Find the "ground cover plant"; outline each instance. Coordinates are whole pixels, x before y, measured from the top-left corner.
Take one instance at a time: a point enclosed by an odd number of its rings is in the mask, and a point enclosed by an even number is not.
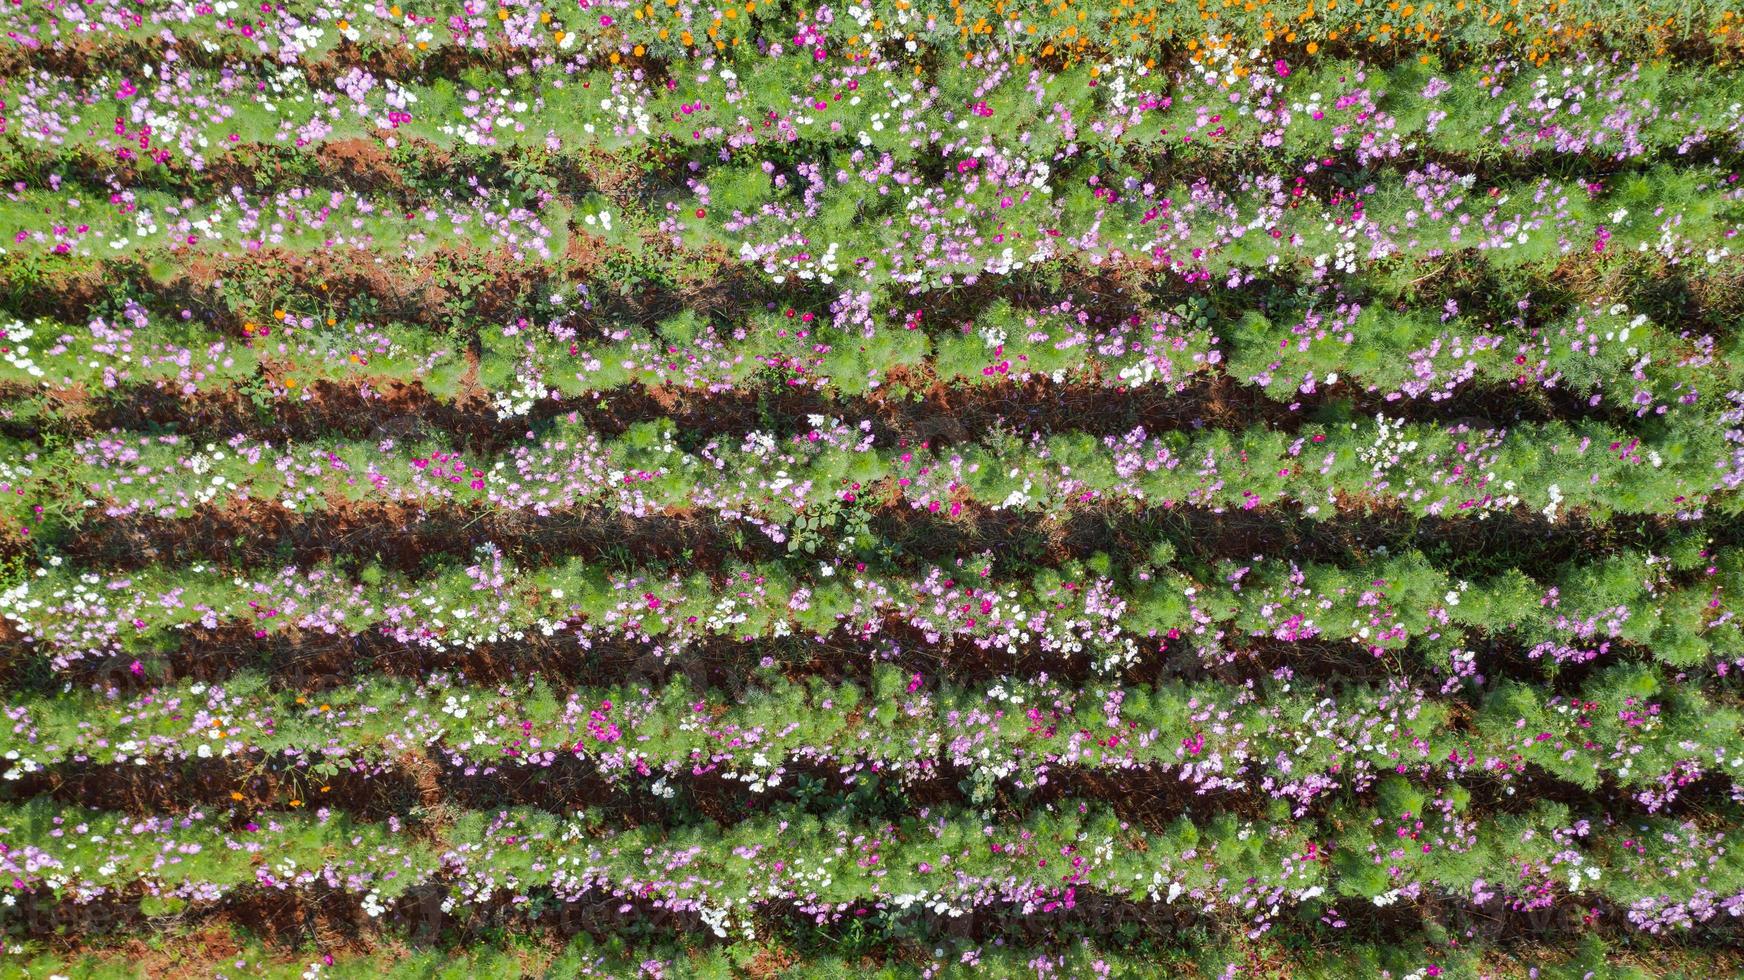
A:
[[[1669,0],[857,0],[831,4],[477,0],[13,0],[0,6],[0,965],[3,976],[1226,977],[1714,977],[1744,974],[1744,177],[1744,8]]]

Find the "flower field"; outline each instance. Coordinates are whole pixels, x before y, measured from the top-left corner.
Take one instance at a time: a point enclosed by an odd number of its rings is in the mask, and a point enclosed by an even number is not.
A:
[[[600,0],[11,0],[0,12],[0,977],[352,977],[1724,977],[1744,973],[1744,219],[1744,6],[1659,0],[855,0],[826,4]]]

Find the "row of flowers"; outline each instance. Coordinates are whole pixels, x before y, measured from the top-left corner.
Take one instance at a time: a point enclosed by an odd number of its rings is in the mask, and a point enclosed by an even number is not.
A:
[[[1702,419],[1674,424],[1649,439],[1596,422],[1522,423],[1505,429],[1381,418],[1370,421],[1304,426],[1299,431],[1186,429],[1151,435],[1141,428],[1119,435],[989,433],[978,442],[942,447],[876,437],[874,423],[814,417],[808,430],[785,437],[759,431],[686,441],[671,421],[638,423],[614,440],[564,419],[496,455],[465,452],[445,443],[388,439],[274,444],[239,435],[223,443],[116,433],[48,452],[21,446],[0,476],[0,513],[11,514],[44,549],[96,519],[183,519],[199,514],[245,527],[244,505],[305,515],[392,504],[481,515],[575,518],[614,513],[636,516],[708,514],[755,529],[778,544],[828,534],[829,554],[873,553],[875,542],[857,538],[855,516],[909,511],[969,521],[995,511],[1016,510],[1054,519],[1144,509],[1297,514],[1321,521],[1381,509],[1421,517],[1475,520],[1528,513],[1550,525],[1575,514],[1599,522],[1616,514],[1672,516],[1699,533],[1704,516],[1733,514],[1744,454],[1738,432]]]
[[[678,63],[657,74],[584,60],[500,72],[470,86],[380,76],[363,67],[312,75],[263,57],[210,68],[161,61],[151,73],[107,71],[72,78],[39,68],[7,98],[4,143],[34,155],[37,173],[53,173],[82,153],[192,174],[271,146],[309,153],[327,144],[364,139],[385,156],[414,142],[437,152],[538,150],[545,168],[591,150],[635,152],[682,147],[703,165],[701,181],[722,161],[765,152],[774,158],[803,148],[822,156],[857,147],[894,166],[911,167],[941,154],[960,167],[978,151],[1043,159],[1088,155],[1144,169],[1148,157],[1171,166],[1325,162],[1328,155],[1363,166],[1432,154],[1470,161],[1618,162],[1644,157],[1691,158],[1737,154],[1744,138],[1737,73],[1698,66],[1652,67],[1595,54],[1570,55],[1547,65],[1507,59],[1371,67],[1347,61],[1292,65],[1287,59],[1241,64],[1233,54],[1172,70],[1154,69],[1129,57],[1039,74],[991,59],[946,69],[932,86],[915,80],[905,56],[811,66],[769,53],[748,52],[713,62]]]
[[[1671,0],[1641,0],[1627,5],[1591,0],[1371,6],[1292,0],[1246,6],[1188,5],[1152,0],[1108,6],[1067,3],[1014,10],[987,0],[857,0],[795,13],[779,5],[674,2],[661,6],[622,0],[596,0],[576,9],[529,0],[482,5],[446,0],[420,5],[282,3],[247,8],[229,3],[165,3],[143,10],[119,0],[103,0],[71,9],[35,0],[8,7],[0,21],[8,39],[29,49],[83,40],[109,43],[160,39],[200,48],[275,57],[288,63],[325,61],[345,51],[392,52],[414,59],[464,51],[534,62],[584,51],[618,61],[680,60],[774,48],[806,62],[851,61],[890,51],[950,60],[980,53],[1022,66],[1037,60],[1076,60],[1109,54],[1199,56],[1222,47],[1248,52],[1279,46],[1313,55],[1331,44],[1402,58],[1431,45],[1473,53],[1507,49],[1540,60],[1569,49],[1609,48],[1663,55],[1670,44],[1709,45],[1722,60],[1735,55],[1736,12],[1723,5],[1696,10]]]
[[[312,691],[288,690],[247,674],[220,683],[184,682],[127,693],[114,688],[71,696],[18,698],[8,709],[9,730],[0,734],[0,777],[11,781],[61,767],[110,767],[120,777],[144,765],[170,769],[189,760],[227,760],[240,805],[255,805],[248,775],[262,770],[291,771],[288,802],[351,808],[355,801],[325,795],[340,771],[362,778],[412,770],[405,758],[441,760],[455,779],[486,778],[581,763],[605,785],[670,799],[702,776],[741,784],[749,794],[792,792],[804,772],[833,772],[849,785],[871,780],[963,782],[976,804],[990,803],[995,787],[1022,792],[1087,771],[1125,780],[1148,776],[1220,805],[1256,810],[1280,800],[1295,819],[1396,774],[1430,789],[1458,784],[1512,796],[1520,784],[1530,796],[1539,772],[1593,791],[1602,786],[1625,792],[1647,813],[1662,811],[1695,783],[1709,778],[1735,800],[1744,800],[1738,745],[1744,718],[1728,693],[1710,697],[1698,685],[1634,663],[1604,667],[1570,695],[1505,680],[1479,698],[1471,724],[1453,724],[1469,707],[1400,681],[1334,686],[1294,677],[1288,668],[1242,685],[1170,681],[1152,686],[1009,679],[967,686],[885,664],[864,684],[790,681],[768,668],[745,690],[729,692],[676,680],[657,687],[631,684],[563,690],[538,679],[489,687],[438,674],[420,682],[373,677]],[[560,812],[572,801],[550,794],[540,805]]]
[[[1257,642],[1309,643],[1298,667],[1328,658],[1336,647],[1379,658],[1410,647],[1430,666],[1459,678],[1480,678],[1491,665],[1478,655],[1503,641],[1550,665],[1638,653],[1681,667],[1730,671],[1740,638],[1732,603],[1744,565],[1736,548],[1711,549],[1691,535],[1662,553],[1623,551],[1536,579],[1513,569],[1472,582],[1436,567],[1415,551],[1340,567],[1260,557],[1193,573],[1169,564],[1122,567],[1116,580],[1105,556],[1036,571],[1032,576],[996,575],[992,554],[913,572],[884,570],[852,559],[817,560],[809,570],[793,562],[731,563],[715,574],[648,568],[622,572],[580,561],[521,569],[495,545],[482,545],[472,566],[453,565],[411,578],[371,565],[357,580],[330,563],[250,575],[195,565],[104,574],[53,559],[0,596],[5,619],[32,652],[58,669],[147,671],[140,658],[190,645],[197,656],[201,635],[225,628],[232,655],[249,647],[240,632],[270,651],[272,638],[380,636],[413,650],[462,651],[538,642],[621,645],[670,661],[707,642],[845,634],[875,657],[875,639],[943,653],[956,648],[1086,659],[1098,670],[1114,673],[1183,640],[1208,662],[1231,662]]]
[[[1645,932],[1675,931],[1735,915],[1744,901],[1744,876],[1724,856],[1737,836],[1659,817],[1618,822],[1539,802],[1510,815],[1479,817],[1455,796],[1429,794],[1395,779],[1383,784],[1375,807],[1350,806],[1341,815],[1343,828],[1244,821],[1225,815],[1198,825],[1184,818],[1159,831],[1130,826],[1099,802],[1068,800],[1022,823],[993,822],[953,808],[924,808],[894,821],[826,821],[804,811],[777,811],[727,827],[609,829],[587,813],[562,816],[527,810],[463,813],[435,842],[396,823],[359,823],[328,810],[265,814],[238,827],[218,813],[146,818],[60,807],[44,801],[0,810],[7,906],[28,895],[87,903],[109,896],[140,902],[149,914],[163,915],[249,893],[322,890],[351,899],[372,917],[388,916],[432,889],[453,917],[508,906],[535,922],[567,903],[616,900],[625,923],[659,916],[729,936],[756,937],[758,911],[784,911],[824,925],[849,921],[871,909],[959,916],[1002,905],[1070,920],[1081,893],[1179,907],[1184,913],[1244,922],[1251,935],[1261,935],[1286,912],[1324,913],[1335,929],[1362,906],[1441,899],[1483,907],[1528,910],[1603,903],[1625,911],[1630,924]]]
[[[980,385],[1038,380],[1126,389],[1155,386],[1176,390],[1219,371],[1291,406],[1338,383],[1387,401],[1440,400],[1483,384],[1521,394],[1565,391],[1595,407],[1656,416],[1694,405],[1712,413],[1728,407],[1716,396],[1741,384],[1727,351],[1713,335],[1676,334],[1622,303],[1578,303],[1544,310],[1525,297],[1499,322],[1466,312],[1451,298],[1434,315],[1397,311],[1326,284],[1234,316],[1203,300],[1111,321],[1068,299],[1031,309],[998,301],[959,324],[926,314],[924,301],[879,303],[869,294],[843,293],[826,310],[748,309],[727,324],[688,310],[649,327],[599,316],[584,284],[570,299],[555,285],[544,302],[551,314],[541,325],[525,317],[480,329],[484,362],[474,380],[502,416],[522,415],[541,402],[581,399],[633,385],[721,391],[776,382],[828,394],[858,396],[900,378]],[[97,317],[79,326],[44,319],[0,325],[0,385],[13,396],[78,388],[122,398],[139,389],[169,390],[183,396],[269,386],[274,398],[300,398],[322,381],[346,387],[412,385],[448,403],[461,396],[468,365],[463,346],[420,325],[356,323],[281,308],[242,322],[241,335],[128,299],[114,317]]]
[[[270,247],[345,253],[363,250],[415,258],[445,249],[501,250],[517,260],[561,254],[572,236],[587,235],[624,247],[645,247],[647,233],[694,252],[723,247],[771,284],[810,283],[839,291],[943,289],[1064,262],[1166,272],[1182,280],[1242,289],[1261,276],[1384,286],[1399,266],[1463,256],[1498,275],[1549,268],[1570,256],[1603,263],[1621,253],[1657,263],[1732,270],[1744,185],[1726,168],[1654,166],[1609,184],[1588,178],[1525,178],[1479,188],[1475,176],[1433,163],[1313,195],[1278,174],[1241,175],[1220,184],[1205,178],[1164,187],[1086,163],[1067,169],[1030,156],[976,148],[965,158],[978,164],[934,180],[890,170],[862,150],[831,176],[808,164],[796,183],[778,173],[734,181],[735,206],[707,208],[702,185],[689,197],[669,200],[656,230],[646,213],[614,220],[611,202],[596,195],[566,202],[543,190],[527,194],[484,186],[469,200],[428,201],[414,207],[354,191],[295,188],[194,200],[152,191],[120,191],[101,204],[79,189],[9,191],[10,241],[56,255],[94,257],[198,251],[238,256]],[[575,232],[565,231],[572,206],[582,219]]]

